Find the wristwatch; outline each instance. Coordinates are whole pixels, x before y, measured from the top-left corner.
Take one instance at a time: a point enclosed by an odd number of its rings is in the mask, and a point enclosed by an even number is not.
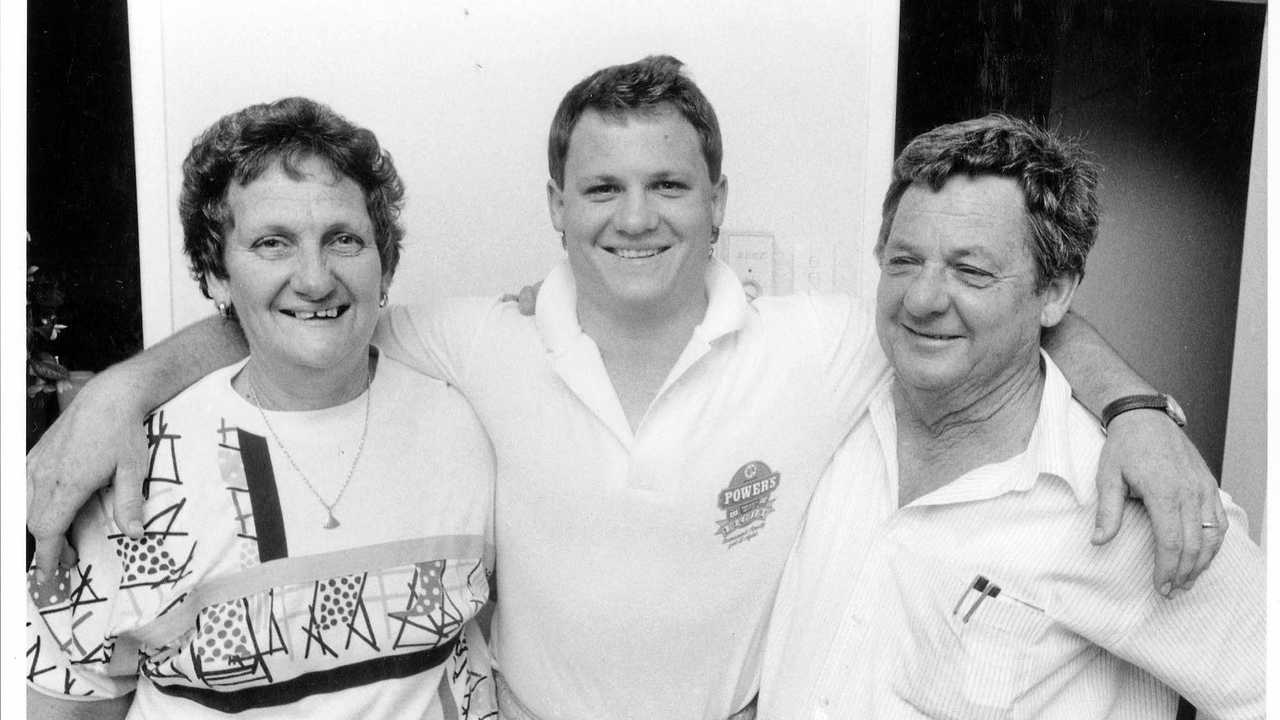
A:
[[[1111,402],[1102,411],[1102,424],[1105,430],[1115,417],[1125,412],[1137,409],[1154,409],[1163,411],[1168,417],[1180,427],[1185,427],[1187,420],[1185,412],[1173,397],[1167,394],[1157,394],[1153,395],[1135,395],[1123,397]]]

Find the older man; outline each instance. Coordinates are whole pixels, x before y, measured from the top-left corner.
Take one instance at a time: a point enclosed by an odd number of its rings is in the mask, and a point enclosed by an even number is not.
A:
[[[670,57],[652,57],[595,72],[566,93],[551,126],[547,196],[553,225],[562,232],[567,259],[547,276],[536,318],[522,317],[513,304],[466,298],[434,308],[392,308],[374,340],[390,355],[448,380],[470,399],[493,441],[498,466],[495,515],[499,590],[493,644],[503,677],[504,714],[547,718],[724,718],[751,704],[772,595],[818,476],[888,367],[872,336],[869,306],[848,298],[794,297],[749,304],[731,270],[710,258],[727,201],[718,122],[709,101]],[[83,392],[69,416],[30,460],[34,507],[59,482],[90,489],[117,464],[139,465],[139,438],[112,425],[125,412],[138,416],[194,377],[238,356],[235,331],[215,319],[103,376]],[[1168,463],[1187,446],[1182,434],[1149,411],[1130,416],[1127,453],[1149,490],[1173,481],[1174,494],[1205,485],[1206,473]],[[1146,385],[1122,371],[1120,381],[1093,385],[1096,406]],[[1215,546],[1195,538],[1177,575],[1185,580]],[[1072,370],[1081,378],[1097,378],[1116,361],[1087,354]],[[57,519],[36,529],[47,538],[60,528]],[[1157,439],[1154,447],[1132,442],[1134,436]],[[134,477],[116,485],[136,493]],[[1179,509],[1162,515],[1176,525]]]
[[[1164,602],[1134,572],[1151,552],[1152,532],[1141,506],[1129,506],[1119,538],[1103,549],[1083,542],[1097,499],[1091,479],[1097,466],[1105,429],[1071,396],[1071,388],[1052,360],[1039,350],[1039,336],[1065,316],[1097,231],[1096,171],[1076,147],[1020,120],[991,116],[936,129],[911,141],[895,164],[876,255],[882,270],[877,297],[876,332],[895,372],[874,391],[869,414],[857,423],[818,488],[782,582],[767,646],[761,697],[763,718],[1172,718],[1179,692],[1214,718],[1259,718],[1263,711],[1263,564],[1260,550],[1247,539],[1243,514],[1228,502],[1232,522],[1219,556],[1191,591]],[[1201,522],[1204,533],[1220,533],[1221,519],[1212,515]],[[1103,412],[1104,425],[1125,409],[1122,403]]]

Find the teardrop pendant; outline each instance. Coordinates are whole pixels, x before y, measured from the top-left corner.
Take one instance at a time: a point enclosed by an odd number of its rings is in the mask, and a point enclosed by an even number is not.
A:
[[[323,525],[324,529],[331,529],[339,527],[340,523],[333,514],[331,509],[327,511],[329,512],[327,521]]]

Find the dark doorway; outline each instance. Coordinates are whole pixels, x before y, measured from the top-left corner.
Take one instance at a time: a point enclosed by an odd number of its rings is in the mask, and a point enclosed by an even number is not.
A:
[[[1080,138],[1103,164],[1103,225],[1074,306],[1149,380],[1179,398],[1195,421],[1187,428],[1215,475],[1221,474],[1253,126],[1265,10],[1262,4],[1208,1],[952,0],[903,0],[901,11],[896,150],[917,134],[938,125],[997,111],[1033,120]]]
[[[141,349],[140,289],[127,9],[124,1],[55,0],[28,3],[27,192],[28,265],[39,268],[28,280],[28,309],[39,317],[52,313],[64,328],[56,338],[37,337],[34,342],[71,370],[97,371]],[[58,410],[51,391],[28,402],[28,448]]]

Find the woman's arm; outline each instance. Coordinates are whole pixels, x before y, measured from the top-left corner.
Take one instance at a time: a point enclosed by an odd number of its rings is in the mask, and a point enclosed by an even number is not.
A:
[[[133,693],[117,698],[91,701],[75,701],[51,697],[28,687],[26,696],[27,714],[28,720],[124,720],[133,699]]]

